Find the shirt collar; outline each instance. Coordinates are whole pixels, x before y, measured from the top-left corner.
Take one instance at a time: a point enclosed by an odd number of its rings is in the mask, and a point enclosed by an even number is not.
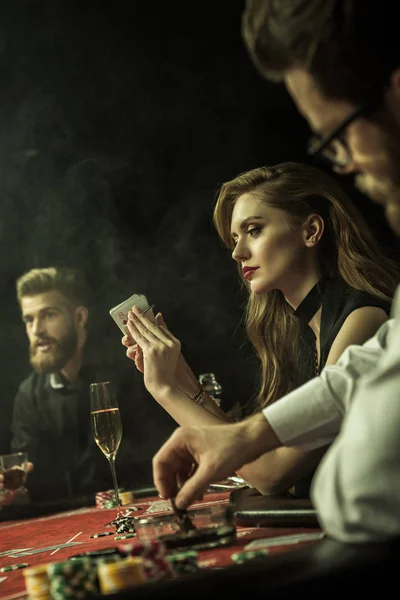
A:
[[[87,380],[93,381],[97,381],[97,369],[94,365],[84,362],[81,367],[78,378],[77,384],[74,387],[65,376],[63,376],[61,372],[56,372],[47,374],[46,381],[46,385],[50,387],[55,390],[70,390],[79,389]]]
[[[49,376],[49,383],[51,388],[56,389],[63,389],[69,387],[71,387],[67,380],[63,377],[61,373],[50,373]]]

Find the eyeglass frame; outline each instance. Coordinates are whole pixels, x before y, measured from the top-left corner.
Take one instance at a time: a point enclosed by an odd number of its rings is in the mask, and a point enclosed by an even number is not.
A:
[[[317,134],[313,135],[309,143],[307,151],[308,156],[321,158],[340,168],[345,168],[352,160],[351,152],[344,140],[339,137],[348,126],[360,116],[369,112],[373,112],[382,103],[382,94],[380,94],[378,99],[375,97],[372,101],[366,102],[359,106],[328,134],[322,136],[318,142],[314,141],[319,138]],[[338,142],[342,145],[348,156],[349,160],[346,165],[335,163],[335,160],[332,160],[323,154],[323,150],[329,146],[338,137]]]

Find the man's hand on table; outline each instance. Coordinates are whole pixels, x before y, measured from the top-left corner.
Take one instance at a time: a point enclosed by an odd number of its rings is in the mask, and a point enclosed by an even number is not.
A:
[[[187,508],[190,504],[202,497],[210,484],[226,478],[245,464],[253,461],[266,452],[280,446],[280,441],[261,412],[239,423],[207,426],[208,427],[178,427],[153,458],[153,479],[161,497],[165,499],[175,497],[176,506],[181,509]]]
[[[26,503],[28,495],[28,493],[25,487],[22,487],[16,490],[9,490],[4,487],[4,475],[0,473],[0,507],[9,505],[13,503],[19,504],[22,503]],[[23,481],[23,485],[25,485],[28,474],[34,470],[34,466],[32,462],[28,462],[26,468],[26,473]]]

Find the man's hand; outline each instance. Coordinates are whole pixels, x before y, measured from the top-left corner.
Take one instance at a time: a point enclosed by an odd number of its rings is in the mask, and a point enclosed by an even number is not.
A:
[[[4,475],[0,473],[0,507],[9,505],[13,503],[15,493],[17,490],[13,491],[9,490],[4,487]],[[26,483],[27,475],[32,471],[34,467],[33,463],[28,462],[26,468],[26,473],[23,482],[24,485]]]
[[[262,413],[260,413],[239,423],[222,425],[215,425],[204,427],[181,427],[176,430],[153,458],[153,479],[161,497],[166,499],[176,496],[175,501],[178,508],[182,509],[186,508],[205,493],[210,483],[217,482],[227,477],[244,465],[256,459],[262,454],[281,445],[279,440]]]
[[[11,504],[13,499],[14,493],[4,488],[4,478],[3,474],[0,474],[0,508],[7,505]]]

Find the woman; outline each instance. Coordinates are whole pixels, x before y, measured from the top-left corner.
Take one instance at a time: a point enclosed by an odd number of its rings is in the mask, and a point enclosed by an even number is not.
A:
[[[310,166],[287,162],[273,167],[261,167],[242,174],[222,186],[214,210],[214,220],[219,236],[232,251],[232,257],[238,264],[240,275],[249,292],[246,314],[246,332],[260,361],[260,385],[256,404],[251,410],[259,410],[321,372],[325,366],[333,365],[349,345],[365,343],[389,316],[390,304],[398,279],[398,265],[380,251],[360,214],[333,179],[325,173]],[[127,354],[144,374],[146,388],[180,425],[220,423],[229,419],[202,390],[180,353],[180,343],[167,329],[161,315],[157,316],[158,327],[136,312],[131,312],[128,327],[135,345],[125,337],[121,342],[128,347]],[[280,448],[243,467],[238,473],[250,485],[264,494],[283,493],[296,484],[296,496],[307,496],[311,477],[326,448],[308,452],[292,448]]]

